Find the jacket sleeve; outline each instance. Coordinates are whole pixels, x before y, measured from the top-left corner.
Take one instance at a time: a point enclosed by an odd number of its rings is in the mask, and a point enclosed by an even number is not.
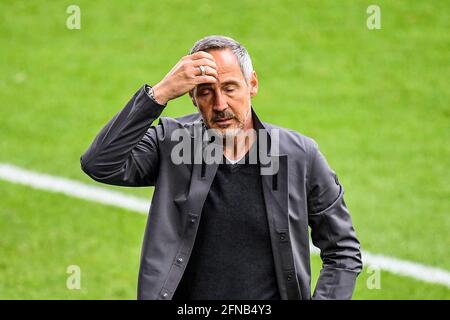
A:
[[[313,299],[351,299],[357,277],[362,269],[360,246],[353,227],[350,215],[343,198],[344,190],[340,184],[335,173],[329,166],[326,160],[318,148],[317,144],[313,140],[313,146],[310,156],[308,180],[308,219],[311,230],[311,236],[313,244],[320,249],[323,264],[313,297]]]
[[[103,183],[122,186],[151,186],[155,184],[159,165],[158,146],[158,133],[162,128],[151,126],[153,121],[158,118],[165,106],[158,104],[149,97],[143,86],[131,99],[122,110],[115,115],[98,134],[88,149],[80,158],[82,170],[93,179]]]

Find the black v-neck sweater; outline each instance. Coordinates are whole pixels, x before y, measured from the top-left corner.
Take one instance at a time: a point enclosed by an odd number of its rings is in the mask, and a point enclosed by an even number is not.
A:
[[[220,164],[203,208],[197,235],[191,256],[183,276],[173,298],[175,300],[221,299],[253,299],[257,300],[280,299],[276,280],[266,211],[261,183],[260,168],[258,164],[249,164],[249,153],[236,164],[231,164],[224,157],[224,163]]]

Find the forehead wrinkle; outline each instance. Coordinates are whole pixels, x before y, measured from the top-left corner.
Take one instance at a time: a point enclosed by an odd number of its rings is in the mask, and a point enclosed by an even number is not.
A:
[[[222,72],[218,72],[219,80],[219,85],[221,85],[224,83],[234,82],[234,83],[238,84],[243,81],[242,80],[241,77],[241,73],[240,69],[238,70],[233,70]]]

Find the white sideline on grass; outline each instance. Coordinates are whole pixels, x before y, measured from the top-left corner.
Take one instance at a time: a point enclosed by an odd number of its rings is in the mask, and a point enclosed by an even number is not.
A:
[[[10,182],[25,185],[37,189],[64,194],[69,196],[126,209],[144,214],[147,214],[150,206],[150,199],[145,199],[128,195],[122,193],[60,177],[40,173],[20,168],[10,164],[0,163],[0,179]],[[386,256],[363,251],[362,256],[365,267],[378,268],[394,274],[410,277],[421,281],[443,285],[450,288],[450,272],[446,270],[417,263]],[[320,254],[319,249],[311,245],[311,252],[314,254]]]

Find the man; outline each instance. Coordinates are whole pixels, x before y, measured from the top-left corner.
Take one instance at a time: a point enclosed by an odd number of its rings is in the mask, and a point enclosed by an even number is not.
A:
[[[360,249],[343,196],[343,188],[313,140],[294,131],[261,122],[252,107],[250,99],[258,93],[258,80],[247,51],[239,42],[225,36],[210,36],[197,41],[189,54],[181,59],[161,81],[152,87],[145,85],[135,94],[124,108],[102,129],[81,159],[82,170],[98,182],[124,186],[155,186],[143,243],[138,285],[138,299],[310,299],[310,257],[308,229],[310,225],[313,244],[320,248],[323,265],[313,297],[317,299],[351,299],[356,279],[362,267]],[[175,119],[162,117],[156,126],[151,125],[166,107],[167,103],[187,92],[200,112]],[[211,146],[221,147],[219,157],[206,153]],[[182,147],[192,147],[179,152],[181,136],[186,138]]]

